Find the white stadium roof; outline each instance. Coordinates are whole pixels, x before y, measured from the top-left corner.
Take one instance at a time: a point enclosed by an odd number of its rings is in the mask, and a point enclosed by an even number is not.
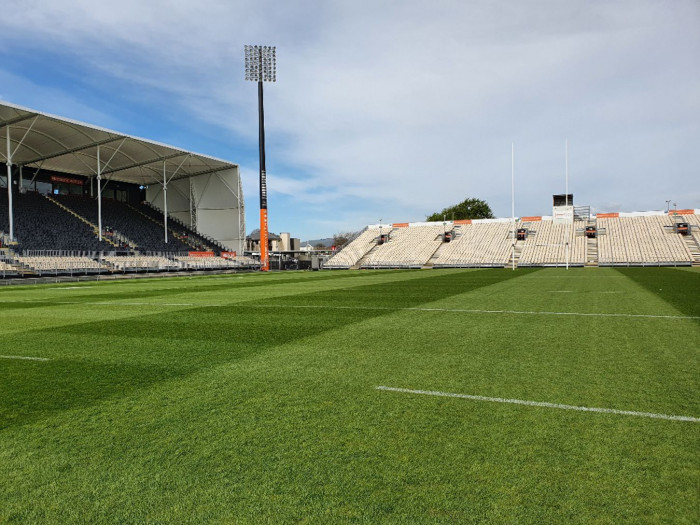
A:
[[[9,151],[11,164],[77,175],[96,176],[98,172],[98,153],[102,178],[144,185],[162,181],[165,173],[169,181],[217,172],[237,167],[235,164],[208,156],[186,151],[169,145],[127,135],[106,129],[3,102],[0,102],[0,156],[6,163]],[[10,139],[8,148],[7,144],[8,130]]]

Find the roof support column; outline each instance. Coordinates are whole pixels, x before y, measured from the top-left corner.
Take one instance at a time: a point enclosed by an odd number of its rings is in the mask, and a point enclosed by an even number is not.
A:
[[[196,227],[196,223],[194,213],[194,185],[191,176],[188,180],[189,184],[189,193],[188,197],[190,213],[190,227],[193,231],[197,231]]]
[[[101,242],[102,240],[102,216],[101,193],[101,173],[102,171],[100,157],[100,147],[98,144],[97,149],[97,189],[98,211],[98,237]]]
[[[164,233],[165,243],[168,243],[167,215],[167,187],[166,164],[164,160],[163,165],[163,190],[164,208],[163,212],[164,216]]]
[[[14,241],[13,207],[12,194],[12,176],[11,171],[12,163],[11,156],[12,158],[10,132],[10,127],[7,125],[6,135],[7,153],[6,157],[7,175],[8,201],[8,206],[9,236]]]
[[[167,188],[168,180],[166,170],[166,161],[164,158],[163,163],[163,200],[164,204],[163,208],[164,218],[164,233],[165,243],[168,243],[168,235],[167,224],[168,220],[167,209]],[[177,174],[187,159],[191,158],[189,153],[182,161],[172,174],[170,180]]]

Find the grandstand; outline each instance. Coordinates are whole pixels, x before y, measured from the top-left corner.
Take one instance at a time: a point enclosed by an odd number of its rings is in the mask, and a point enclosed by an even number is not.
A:
[[[679,266],[700,265],[700,209],[665,212],[608,213],[588,216],[585,220],[579,218],[569,224],[557,222],[550,216],[523,217],[515,219],[488,219],[427,223],[402,223],[384,226],[383,233],[388,234],[387,241],[381,243],[379,225],[368,226],[358,236],[330,258],[323,267],[332,269],[387,268],[510,267],[583,266]],[[689,224],[688,236],[674,230],[675,225],[680,222]],[[598,233],[590,237],[586,236],[587,226]],[[521,240],[515,236],[517,229],[526,232]],[[443,232],[451,232],[449,242],[445,242]]]
[[[577,230],[582,230],[585,225],[584,221],[575,221],[572,225],[556,224],[551,220],[542,220],[534,222],[519,221],[519,227],[528,229],[528,234],[521,251],[518,263],[519,266],[561,266],[567,263],[576,266],[583,266],[586,259],[586,243],[584,237],[575,235]]]
[[[362,232],[349,242],[326,263],[323,267],[330,268],[344,269],[356,267],[361,259],[377,244],[381,230],[379,225],[369,225]],[[391,229],[385,226],[383,231],[390,235]]]
[[[0,224],[2,275],[44,275],[193,270],[221,270],[258,267],[258,262],[242,256],[245,244],[244,202],[238,166],[224,161],[12,105],[0,103],[0,142],[9,145],[1,154],[10,169],[0,179]],[[329,269],[570,266],[700,265],[700,210],[591,214],[588,207],[559,206],[554,196],[553,216],[369,225],[324,264]],[[563,202],[573,204],[571,195]]]
[[[409,228],[407,224],[397,225],[393,227],[388,241],[377,245],[364,255],[360,263],[361,268],[420,268],[426,263],[442,243],[443,224],[417,224]]]
[[[505,219],[500,220],[478,220],[466,221],[462,224],[455,224],[456,233],[453,241],[444,247],[434,263],[434,267],[503,267],[508,263],[512,250],[512,221]]]
[[[0,153],[9,169],[0,176],[0,236],[2,240],[2,274],[30,275],[203,269],[207,270],[256,267],[255,261],[242,257],[245,239],[244,201],[238,166],[225,161],[21,107],[3,103],[0,107],[0,143],[8,145]]]

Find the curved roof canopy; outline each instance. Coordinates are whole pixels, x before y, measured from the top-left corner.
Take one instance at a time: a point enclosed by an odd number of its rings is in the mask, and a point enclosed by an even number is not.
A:
[[[171,146],[123,134],[117,132],[2,102],[0,106],[0,158],[7,162],[7,135],[9,129],[10,141],[10,156],[12,164],[84,176],[96,176],[98,172],[98,154],[101,176],[112,180],[144,185],[162,181],[165,174],[168,181],[221,171],[237,167],[235,164],[211,157],[190,152]]]

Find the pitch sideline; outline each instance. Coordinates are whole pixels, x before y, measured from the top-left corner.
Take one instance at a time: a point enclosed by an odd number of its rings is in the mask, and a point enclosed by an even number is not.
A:
[[[589,412],[593,412],[620,415],[643,417],[675,421],[700,422],[700,418],[643,412],[593,407],[587,407],[535,401],[491,397],[435,391],[417,390],[403,388],[383,386],[375,386],[376,390],[413,394],[464,399],[481,401],[530,406]]]

